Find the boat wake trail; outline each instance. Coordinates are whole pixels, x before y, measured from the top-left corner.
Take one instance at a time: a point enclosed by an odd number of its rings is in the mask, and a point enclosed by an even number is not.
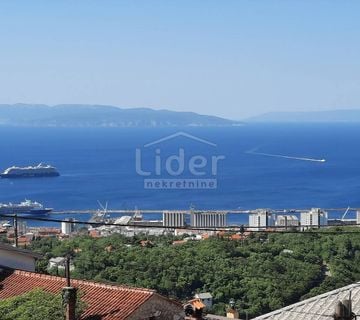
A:
[[[252,149],[245,152],[245,153],[250,154],[265,156],[272,157],[289,159],[296,160],[305,161],[318,162],[322,163],[326,162],[326,159],[320,159],[303,157],[287,156],[289,155],[273,154],[269,153],[257,152],[256,149]]]

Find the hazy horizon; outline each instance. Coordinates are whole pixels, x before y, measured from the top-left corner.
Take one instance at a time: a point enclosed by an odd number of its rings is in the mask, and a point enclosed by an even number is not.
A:
[[[318,1],[286,2],[273,0],[265,2],[237,1],[196,3],[192,1],[173,2],[157,1],[106,1],[49,2],[41,0],[29,2],[16,2],[7,0],[0,3],[0,34],[2,41],[0,84],[0,101],[11,104],[20,102],[51,105],[62,104],[102,104],[129,108],[140,107],[186,111],[238,120],[273,111],[310,111],[354,109],[360,106],[360,66],[358,59],[360,52],[360,21],[357,16],[360,6],[357,1],[337,2]]]
[[[274,114],[275,117],[277,113],[278,114],[283,114],[290,113],[296,115],[300,113],[320,113],[350,111],[360,111],[360,108],[347,108],[341,109],[337,108],[333,109],[313,110],[306,109],[298,111],[296,110],[282,110],[270,111],[251,115],[247,117],[237,118],[224,117],[218,114],[201,113],[189,110],[173,110],[170,108],[155,108],[146,106],[130,107],[126,106],[108,105],[101,104],[69,103],[62,103],[50,105],[41,103],[35,103],[37,104],[22,102],[12,104],[4,103],[0,103],[0,108],[4,105],[13,105],[36,106],[40,106],[55,107],[61,105],[66,105],[74,107],[86,106],[107,107],[113,107],[121,109],[150,109],[158,111],[164,111],[187,112],[194,112],[197,114],[205,116],[213,116],[223,118],[228,120],[237,121],[245,121],[253,118],[255,119],[259,117],[265,116],[268,114]]]

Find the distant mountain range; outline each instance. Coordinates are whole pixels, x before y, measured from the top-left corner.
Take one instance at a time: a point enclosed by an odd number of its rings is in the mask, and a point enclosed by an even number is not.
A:
[[[51,106],[45,105],[21,104],[7,105],[9,104],[0,104],[0,126],[20,126],[43,127],[155,127],[198,126],[228,126],[239,125],[242,123],[214,116],[201,115],[191,112],[178,112],[166,110],[155,110],[148,108],[121,108],[113,106],[93,105],[70,105],[72,104]]]
[[[244,121],[249,122],[360,122],[360,109],[350,109],[346,110],[334,110],[324,111],[302,112],[272,112],[249,118]]]
[[[202,115],[192,112],[179,112],[167,110],[156,110],[149,108],[122,108],[114,106],[102,105],[88,105],[66,104],[51,106],[39,104],[40,105],[30,104],[0,104],[0,126],[55,127],[176,127],[199,126],[207,127],[226,126],[237,126],[245,123],[262,122],[276,123],[303,122],[351,122],[355,123],[360,122],[360,109],[337,110],[305,112],[271,112],[245,119],[244,122],[226,119],[219,117],[206,115]]]

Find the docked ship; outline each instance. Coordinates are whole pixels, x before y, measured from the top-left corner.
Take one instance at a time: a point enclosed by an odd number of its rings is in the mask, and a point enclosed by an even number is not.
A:
[[[42,204],[35,201],[27,200],[24,201],[18,204],[11,203],[3,204],[5,203],[0,203],[0,214],[13,214],[38,215],[42,215],[48,213],[52,211],[52,208],[45,208]]]
[[[4,172],[0,174],[0,177],[5,178],[11,178],[32,177],[41,177],[58,176],[60,175],[56,168],[50,165],[41,163],[39,165],[35,166],[21,167],[13,166],[9,168],[7,168]]]

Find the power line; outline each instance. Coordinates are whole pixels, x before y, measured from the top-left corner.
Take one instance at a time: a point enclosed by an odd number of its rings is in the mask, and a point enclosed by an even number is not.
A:
[[[224,212],[232,214],[248,214],[257,210],[258,209],[198,209],[195,211],[202,212],[210,212],[219,213]],[[277,208],[273,209],[267,208],[262,209],[267,209],[272,212],[281,213],[300,213],[304,211],[308,211],[312,208]],[[78,210],[55,210],[51,213],[56,214],[77,213],[82,214],[96,212],[99,210],[97,209],[80,209]],[[157,213],[165,211],[184,212],[189,212],[191,211],[188,209],[144,209],[140,212],[145,213]],[[360,211],[360,208],[356,207],[348,207],[344,208],[321,208],[325,211]],[[110,213],[129,213],[137,211],[137,209],[108,209],[107,212]]]
[[[25,220],[33,220],[37,221],[61,223],[63,222],[83,225],[98,226],[131,227],[145,229],[166,229],[171,230],[178,229],[198,231],[219,231],[238,232],[242,230],[254,233],[264,233],[268,234],[277,233],[285,234],[289,233],[298,234],[339,234],[360,233],[360,229],[352,231],[348,230],[327,230],[329,227],[340,228],[355,226],[360,226],[360,223],[351,223],[344,225],[328,226],[330,225],[319,225],[317,229],[310,229],[302,231],[296,230],[299,228],[312,228],[308,225],[288,226],[289,227],[281,226],[273,226],[266,230],[250,230],[255,227],[249,227],[242,225],[238,226],[216,227],[194,227],[186,225],[187,226],[165,226],[161,225],[129,224],[121,224],[108,222],[104,222],[72,221],[59,219],[36,217],[29,217],[10,214],[0,214],[0,217],[9,218],[15,218]],[[255,226],[258,228],[266,228],[266,226]],[[291,230],[283,230],[286,228]]]

